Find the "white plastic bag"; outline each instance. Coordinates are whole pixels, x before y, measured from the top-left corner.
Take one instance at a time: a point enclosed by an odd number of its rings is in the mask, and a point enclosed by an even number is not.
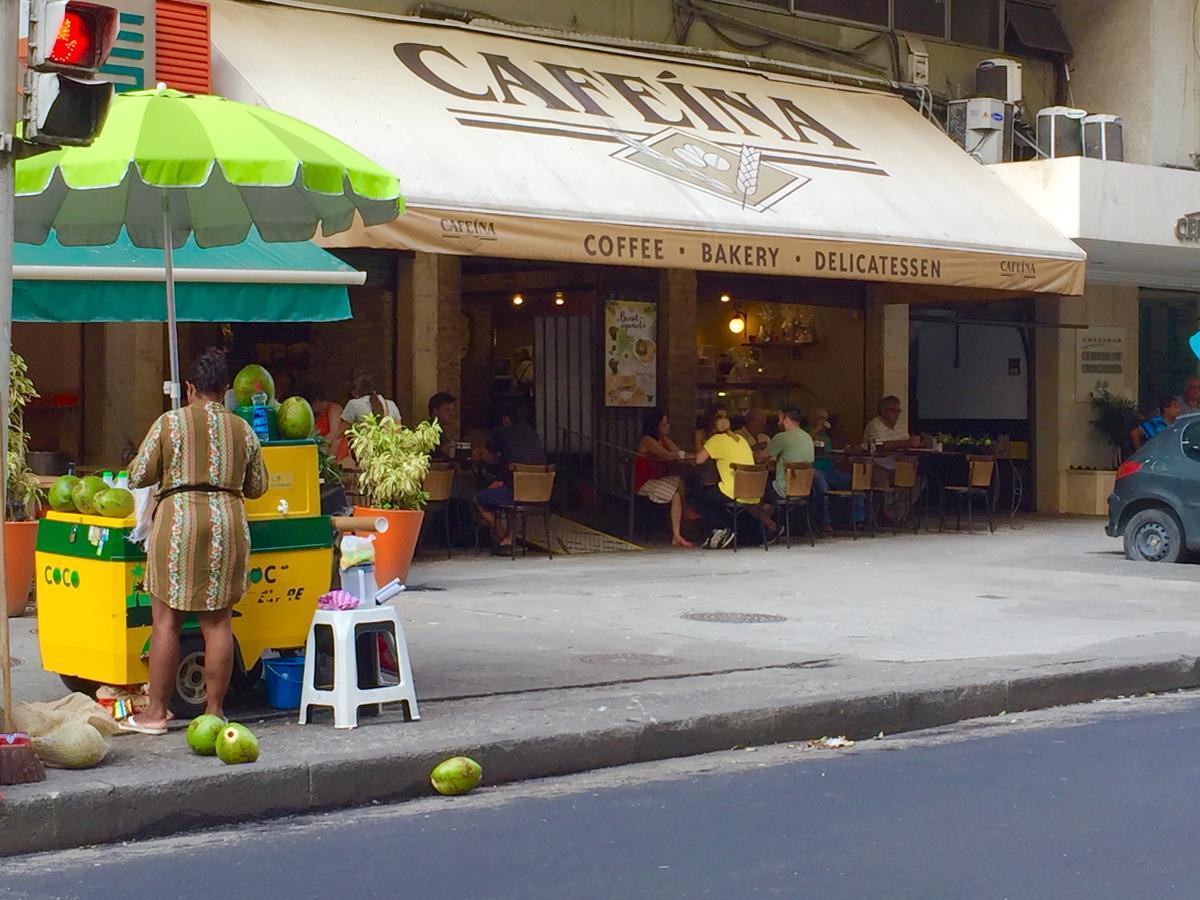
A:
[[[155,507],[155,496],[160,488],[157,484],[147,488],[140,488],[131,490],[135,504],[135,514],[138,522],[128,537],[131,542],[144,548],[150,535]]]
[[[364,537],[349,534],[342,537],[340,567],[342,571],[358,565],[374,565],[375,559],[374,534]]]

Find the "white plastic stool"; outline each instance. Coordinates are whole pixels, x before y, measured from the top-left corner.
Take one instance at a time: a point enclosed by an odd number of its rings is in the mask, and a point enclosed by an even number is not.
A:
[[[298,723],[306,725],[310,706],[328,706],[333,709],[335,728],[357,728],[359,707],[366,705],[378,707],[383,703],[404,702],[408,720],[419,720],[419,714],[405,634],[396,610],[387,605],[340,611],[317,610],[314,614],[306,645],[304,676]],[[399,683],[369,687],[360,687],[358,639],[364,633],[370,635],[370,649],[366,659],[372,671],[364,674],[379,676],[379,653],[377,635],[390,633],[394,637]],[[333,664],[333,687],[327,690],[315,687],[317,655],[317,628],[329,628],[332,634]]]

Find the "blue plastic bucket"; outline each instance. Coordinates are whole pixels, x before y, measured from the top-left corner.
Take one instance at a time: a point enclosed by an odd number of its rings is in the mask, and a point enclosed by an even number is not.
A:
[[[301,656],[267,659],[263,661],[265,674],[267,698],[268,704],[274,709],[298,709],[301,701],[305,658]]]

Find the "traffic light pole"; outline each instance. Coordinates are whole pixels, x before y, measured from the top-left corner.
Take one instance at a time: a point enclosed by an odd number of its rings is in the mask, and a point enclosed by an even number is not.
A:
[[[4,441],[0,451],[4,464],[0,477],[0,520],[7,520],[7,453],[9,434],[9,404],[13,284],[12,273],[14,230],[14,133],[18,119],[18,50],[21,0],[0,0],[0,424],[3,428]],[[0,673],[3,677],[3,693],[0,699],[3,715],[0,731],[12,731],[12,685],[4,529],[0,529]]]

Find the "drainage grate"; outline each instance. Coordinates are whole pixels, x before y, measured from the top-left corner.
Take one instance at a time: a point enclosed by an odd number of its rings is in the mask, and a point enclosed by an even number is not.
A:
[[[617,654],[602,654],[584,655],[576,658],[581,662],[600,665],[617,664],[664,665],[668,665],[678,662],[678,659],[670,656],[653,654],[629,653]]]
[[[687,620],[713,623],[734,624],[750,624],[779,623],[787,621],[786,617],[779,615],[755,613],[721,612],[709,612],[707,613],[684,613],[680,617]]]

